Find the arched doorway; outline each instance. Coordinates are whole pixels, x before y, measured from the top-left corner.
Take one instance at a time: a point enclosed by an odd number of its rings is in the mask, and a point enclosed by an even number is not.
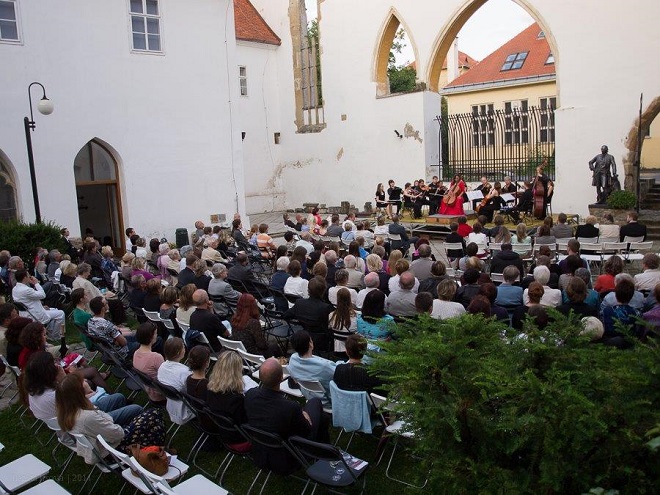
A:
[[[9,163],[2,151],[0,149],[0,221],[8,221],[17,220],[18,216],[16,188],[15,180],[12,172],[13,168]]]
[[[660,112],[660,96],[656,96],[651,102],[643,111],[641,115],[641,125],[638,117],[627,136],[626,145],[628,152],[624,159],[625,183],[625,189],[635,191],[635,183],[634,164],[637,158],[638,141],[641,145],[641,165],[642,169],[658,169],[660,164],[658,161],[658,151],[660,147],[659,143],[660,139],[654,132],[657,128],[660,132],[660,126],[655,120]],[[639,135],[640,129],[642,138],[639,141]]]
[[[83,238],[87,229],[91,229],[98,240],[104,245],[111,245],[117,254],[124,250],[123,221],[118,164],[114,154],[108,145],[97,139],[93,139],[81,148],[74,160],[74,171],[81,233]]]

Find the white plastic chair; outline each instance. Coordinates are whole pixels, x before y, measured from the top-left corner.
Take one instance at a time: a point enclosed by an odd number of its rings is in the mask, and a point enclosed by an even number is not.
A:
[[[318,398],[327,403],[326,392],[320,381],[316,380],[296,380],[299,385],[303,396],[308,400],[312,398]],[[332,414],[332,409],[331,405],[325,404],[323,406],[323,411],[329,414]]]
[[[85,487],[91,478],[92,471],[96,469],[100,470],[98,475],[88,493],[94,493],[94,489],[103,474],[109,474],[114,471],[118,471],[121,465],[117,463],[109,463],[101,457],[96,447],[84,434],[72,433],[71,434],[79,445],[88,450],[93,451],[98,461],[92,465],[92,469],[87,477],[85,477],[85,482],[81,487],[79,493],[82,494]]]
[[[49,479],[25,491],[21,492],[21,495],[71,495],[71,493],[65,489],[54,480],[53,479]]]
[[[228,349],[235,350],[241,350],[245,352],[247,352],[245,348],[243,343],[241,341],[233,340],[218,336],[218,339],[222,346]]]
[[[227,495],[228,491],[202,475],[196,475],[184,481],[173,487],[170,486],[163,482],[157,482],[155,485],[156,493],[160,495]]]
[[[265,358],[261,355],[248,353],[245,349],[241,349],[237,347],[236,350],[242,358],[245,364],[250,371],[253,378],[259,381],[259,367],[265,362]]]
[[[15,492],[24,487],[44,477],[49,473],[51,467],[40,460],[32,454],[28,454],[0,467],[0,483],[11,492]]]
[[[502,273],[490,273],[490,277],[492,282],[495,283],[502,283],[504,282],[504,278]]]
[[[70,434],[62,432],[56,417],[50,418],[43,421],[50,430],[54,432],[58,442],[53,449],[51,453],[54,460],[61,469],[60,476],[65,472],[71,461],[76,454],[75,444],[75,440]],[[57,459],[55,453],[60,445],[62,445],[70,451],[62,464]],[[68,439],[71,443],[66,443]]]
[[[146,317],[152,322],[157,323],[157,324],[161,322],[161,320],[159,312],[155,311],[147,311],[143,309],[143,312]]]
[[[186,339],[186,335],[190,327],[190,325],[183,322],[177,318],[176,320],[177,324],[181,330],[182,332],[182,337],[185,343]]]

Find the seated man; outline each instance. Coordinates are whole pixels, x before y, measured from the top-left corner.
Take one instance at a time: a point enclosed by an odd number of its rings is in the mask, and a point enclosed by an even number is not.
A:
[[[365,287],[364,276],[364,272],[358,268],[358,262],[356,257],[352,255],[347,255],[344,259],[345,268],[348,273],[348,287],[352,288],[358,291]]]
[[[660,283],[660,259],[656,253],[646,253],[642,260],[642,266],[643,272],[634,276],[635,289],[639,291],[653,291],[658,283]]]
[[[227,278],[231,280],[242,281],[240,282],[254,280],[254,275],[251,269],[249,261],[248,255],[244,253],[238,253],[235,259],[235,264],[228,271]]]
[[[645,296],[639,291],[635,290],[630,300],[627,304],[640,311],[644,309],[645,303]],[[604,314],[606,307],[616,306],[617,302],[616,296],[614,290],[604,297],[600,307],[601,314]],[[625,278],[634,284],[634,279],[629,273],[620,273],[615,276],[615,287]]]
[[[288,370],[291,376],[296,380],[319,381],[325,390],[324,403],[329,403],[330,394],[329,387],[329,383],[333,378],[336,366],[336,363],[327,359],[313,355],[314,347],[314,343],[309,333],[305,330],[299,330],[291,337],[291,344],[295,352],[290,358],[288,366]]]
[[[459,224],[453,221],[450,225],[450,232],[445,239],[445,243],[456,244],[461,244],[463,249],[449,250],[446,252],[450,262],[454,260],[462,257],[466,246],[465,240],[458,232]]]
[[[503,273],[506,268],[510,266],[514,266],[519,270],[519,274],[523,273],[523,266],[522,259],[519,254],[513,251],[511,243],[505,243],[501,245],[501,250],[494,255],[491,261],[490,273]]]
[[[19,269],[15,273],[16,284],[12,291],[12,295],[14,302],[23,304],[27,309],[28,314],[21,315],[30,317],[42,323],[47,328],[47,338],[52,341],[59,342],[63,342],[65,335],[65,314],[62,310],[43,307],[42,301],[46,296],[45,292],[36,278],[29,275],[26,269]]]
[[[209,282],[208,294],[211,296],[222,296],[225,302],[214,301],[213,304],[216,314],[222,318],[228,317],[230,307],[235,309],[241,294],[239,291],[237,291],[225,280],[228,275],[228,271],[225,265],[221,263],[215,263],[211,269],[214,278]]]
[[[355,304],[356,308],[361,309],[365,298],[368,293],[375,289],[379,288],[380,280],[378,273],[374,272],[369,272],[364,278],[364,280],[366,287],[358,292],[357,298]]]
[[[132,359],[133,353],[138,349],[140,345],[137,341],[134,334],[127,328],[120,328],[104,318],[109,308],[107,302],[104,297],[95,297],[89,303],[89,308],[93,315],[87,324],[87,329],[91,337],[101,341],[113,349],[122,360]],[[154,349],[159,342],[162,346],[162,341],[159,337],[156,343],[151,347]]]
[[[411,263],[410,269],[418,280],[421,282],[431,277],[432,273],[431,272],[434,261],[431,257],[431,246],[427,244],[423,244],[418,248],[419,258],[415,260]]]
[[[329,316],[333,307],[322,300],[327,287],[324,281],[318,277],[314,277],[309,281],[308,288],[309,297],[297,299],[293,306],[286,311],[283,316],[284,319],[295,319],[301,322],[307,330],[311,333],[316,349],[324,352],[330,350],[330,341],[333,335],[329,330]]]
[[[464,282],[455,294],[454,300],[462,304],[464,308],[467,308],[474,297],[479,294],[480,287],[479,282],[480,272],[473,268],[469,268],[464,272],[463,277]]]
[[[401,274],[398,282],[400,290],[392,292],[386,299],[385,308],[390,315],[400,317],[409,317],[414,316],[418,313],[415,304],[416,293],[414,290],[416,279],[413,272],[407,271]]]
[[[197,289],[193,294],[193,302],[197,309],[190,315],[190,328],[201,332],[205,335],[214,351],[218,352],[223,348],[217,337],[220,336],[227,338],[230,336],[228,329],[224,325],[220,317],[213,312],[213,302],[209,300],[208,293],[202,289]]]
[[[348,270],[344,269],[338,269],[335,274],[335,286],[328,289],[328,299],[330,303],[336,306],[337,304],[337,291],[342,288],[346,288],[349,292],[351,296],[351,301],[355,307],[357,300],[357,290],[348,287],[349,278],[349,274]]]
[[[205,247],[202,252],[201,257],[202,261],[211,261],[215,263],[227,263],[228,261],[222,255],[218,250],[219,243],[217,238],[213,238],[205,242]]]
[[[303,408],[298,402],[286,399],[280,391],[280,384],[283,378],[283,372],[282,367],[276,359],[270,358],[265,361],[260,368],[261,387],[250,389],[245,395],[244,405],[249,425],[276,435],[285,440],[292,436],[301,436],[312,440],[324,442],[328,440],[327,422],[323,419],[321,402],[318,398],[310,399]],[[285,475],[294,472],[299,466],[298,462],[286,449],[271,449],[258,444],[253,444],[251,454],[256,465],[263,469],[269,469],[276,473]]]
[[[568,219],[566,213],[560,213],[558,216],[558,223],[551,228],[551,234],[557,239],[566,239],[574,237],[573,229],[572,226],[568,225],[567,222]]]
[[[179,272],[177,286],[179,290],[186,285],[190,283],[194,283],[196,276],[194,271],[194,267],[199,258],[191,252],[185,256],[185,267]]]
[[[523,291],[522,287],[514,285],[519,280],[520,272],[516,266],[511,265],[504,268],[503,273],[504,282],[497,287],[497,296],[495,302],[498,306],[509,308],[515,308],[522,305],[522,299]]]
[[[419,239],[416,237],[411,237],[409,238],[405,227],[400,224],[399,221],[400,220],[398,215],[392,215],[392,222],[389,226],[388,230],[389,234],[399,235],[402,240],[391,240],[390,246],[392,250],[396,249],[401,250],[404,255],[405,255],[409,248],[411,244],[415,244]]]

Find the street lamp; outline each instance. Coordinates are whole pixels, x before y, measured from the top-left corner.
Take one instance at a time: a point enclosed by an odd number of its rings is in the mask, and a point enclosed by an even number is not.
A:
[[[38,195],[31,137],[30,130],[34,130],[36,126],[34,121],[31,94],[31,89],[33,85],[37,85],[41,87],[43,95],[38,104],[38,111],[44,115],[50,115],[54,109],[53,103],[46,97],[45,88],[40,82],[32,82],[28,87],[28,91],[30,110],[30,118],[24,117],[24,124],[28,157],[35,212],[36,222],[41,224],[41,216]]]

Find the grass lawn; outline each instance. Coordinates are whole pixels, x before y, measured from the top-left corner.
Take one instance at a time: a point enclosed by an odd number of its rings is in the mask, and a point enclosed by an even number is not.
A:
[[[55,463],[51,453],[56,444],[55,440],[44,446],[51,433],[44,427],[37,433],[19,420],[17,410],[17,405],[0,412],[0,442],[6,446],[0,454],[0,466],[30,452],[52,467],[50,475],[71,492],[77,494],[90,472],[90,467],[77,455],[62,476]],[[386,478],[385,471],[391,450],[391,441],[380,465],[376,467],[374,458],[378,440],[375,436],[356,435],[349,450],[354,455],[372,463],[367,470],[367,484],[365,493],[391,494],[398,493],[418,493],[423,490],[412,489]],[[223,486],[233,494],[244,494],[258,471],[248,459],[235,458],[226,475]],[[399,448],[394,461],[392,475],[416,482],[421,478],[414,473],[419,470],[417,463]],[[264,493],[288,495],[301,492],[304,484],[296,479],[272,476]],[[177,434],[172,445],[184,456],[189,452],[196,437],[195,429],[184,426]],[[118,493],[121,483],[115,475],[109,474],[103,476],[95,490],[94,495]],[[198,464],[212,474],[224,457],[225,452],[211,453],[201,452],[197,459]],[[69,452],[63,445],[57,449],[56,456],[59,462],[63,461]],[[72,324],[67,326],[67,334],[73,342],[80,339]],[[191,465],[187,478],[202,471]],[[339,446],[345,446],[349,436],[343,435]],[[331,428],[331,437],[336,438],[339,430]],[[138,402],[146,402],[144,393],[138,398]],[[26,414],[25,423],[30,424],[29,418]],[[95,478],[99,472],[95,470],[92,474]]]

